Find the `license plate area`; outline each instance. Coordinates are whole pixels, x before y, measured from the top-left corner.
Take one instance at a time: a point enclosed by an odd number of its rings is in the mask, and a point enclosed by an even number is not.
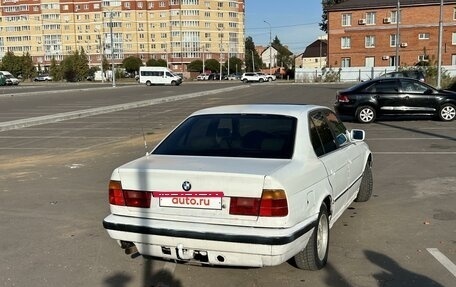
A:
[[[193,192],[189,193],[177,192],[154,192],[153,196],[159,198],[159,206],[162,207],[188,208],[191,209],[201,209],[222,210],[222,202],[223,192]]]

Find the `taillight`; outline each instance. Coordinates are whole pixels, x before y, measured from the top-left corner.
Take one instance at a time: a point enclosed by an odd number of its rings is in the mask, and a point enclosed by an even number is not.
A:
[[[344,95],[342,95],[338,94],[337,97],[337,101],[343,103],[348,103],[349,101],[349,100],[348,96]]]
[[[288,213],[288,209],[286,196],[285,191],[280,189],[276,190],[268,190],[263,190],[262,197],[260,198],[232,197],[230,203],[230,214],[235,215],[259,216],[268,217],[273,217],[286,216]]]
[[[112,181],[112,179],[109,183],[109,203],[113,205],[118,205],[125,206],[125,202],[123,194],[122,186],[120,181]]]
[[[134,207],[143,208],[149,208],[151,200],[151,192],[140,191],[124,190],[122,188],[121,181],[110,181],[109,186],[109,200],[110,204],[114,205]]]
[[[259,216],[286,216],[288,213],[287,199],[286,198],[285,191],[280,189],[275,190],[263,190],[262,198],[261,200],[260,211]]]

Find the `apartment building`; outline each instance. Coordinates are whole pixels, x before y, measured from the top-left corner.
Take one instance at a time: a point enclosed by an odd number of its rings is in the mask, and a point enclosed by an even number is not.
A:
[[[380,0],[376,1],[356,0],[349,0],[335,5],[328,10],[328,65],[334,67],[381,67],[401,65],[412,66],[421,61],[429,61],[433,64],[438,60],[438,53],[440,10],[440,0]],[[442,36],[442,65],[456,65],[456,1],[444,0],[442,15],[443,32]]]
[[[32,57],[35,65],[43,67],[49,66],[53,57],[60,62],[64,57],[82,49],[88,56],[90,66],[99,66],[103,56],[119,65],[125,57],[136,56],[145,62],[149,59],[165,59],[169,67],[177,71],[186,71],[186,65],[196,59],[215,59],[225,61],[230,57],[244,58],[244,19],[245,15],[244,0],[149,0],[127,1],[91,0],[0,0],[0,59],[8,50],[19,56],[28,52]]]

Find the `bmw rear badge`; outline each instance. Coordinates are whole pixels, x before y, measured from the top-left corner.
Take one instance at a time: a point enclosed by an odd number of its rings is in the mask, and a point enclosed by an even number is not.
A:
[[[188,181],[184,181],[182,185],[183,190],[185,191],[189,191],[191,188],[191,183]]]

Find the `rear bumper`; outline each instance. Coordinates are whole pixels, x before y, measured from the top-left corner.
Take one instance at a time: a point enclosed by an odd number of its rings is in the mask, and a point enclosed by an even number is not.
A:
[[[252,266],[257,267],[278,265],[286,261],[304,248],[316,223],[316,217],[291,228],[280,229],[214,225],[183,222],[174,222],[141,218],[134,218],[115,215],[110,215],[103,220],[103,225],[107,230],[110,237],[119,241],[133,242],[141,254],[169,259],[188,261],[198,261],[203,264],[237,266]],[[184,251],[190,258],[182,258],[179,254],[179,248]],[[207,254],[207,258],[202,262],[197,254]]]
[[[354,116],[356,111],[356,107],[353,105],[348,103],[344,103],[336,102],[334,105],[334,109],[337,114],[339,115],[350,116]]]

